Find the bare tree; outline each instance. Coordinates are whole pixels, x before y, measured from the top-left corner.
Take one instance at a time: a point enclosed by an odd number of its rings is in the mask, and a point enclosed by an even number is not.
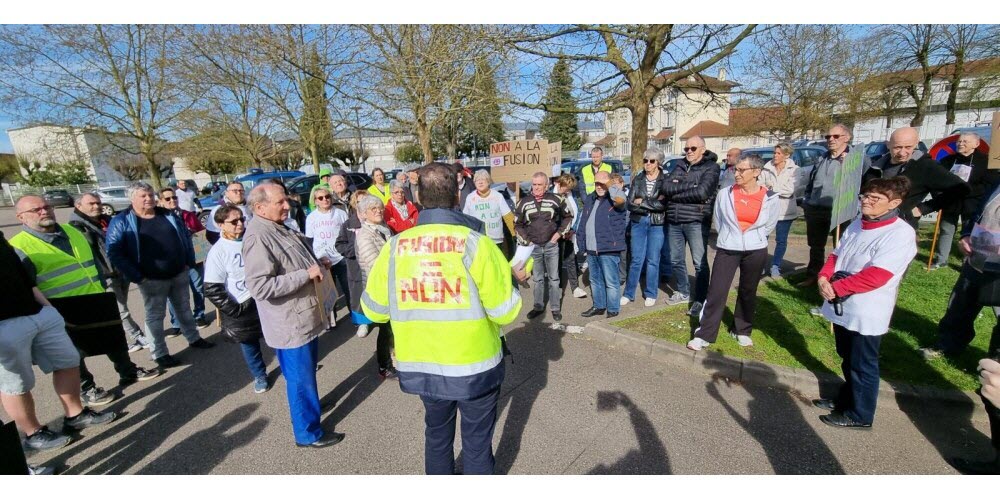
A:
[[[915,110],[909,126],[917,127],[922,126],[933,92],[933,79],[939,75],[944,55],[944,27],[940,25],[923,24],[925,25],[885,25],[879,30],[887,44],[884,53],[893,55],[886,59],[886,84],[891,87],[903,87],[913,102]]]
[[[488,27],[472,25],[363,25],[355,28],[360,45],[369,48],[364,54],[364,70],[357,74],[352,91],[343,86],[337,86],[339,93],[361,102],[388,123],[384,130],[409,132],[413,134],[426,162],[433,161],[432,134],[443,126],[451,129],[446,135],[453,136],[452,147],[461,119],[460,114],[476,109],[487,107],[489,98],[475,86],[473,77],[475,61],[490,57],[494,49]]]
[[[949,86],[946,108],[946,125],[955,125],[958,94],[967,72],[967,63],[986,56],[1000,44],[1000,29],[994,26],[989,27],[972,24],[960,24],[950,26],[941,32],[945,40],[944,48],[950,58],[950,64],[943,76],[948,79]]]
[[[25,26],[5,25],[0,28],[0,100],[23,121],[48,121],[92,128],[102,132],[110,145],[127,153],[139,154],[146,159],[148,173],[154,185],[160,187],[161,181],[155,157],[163,148],[176,118],[191,103],[183,98],[182,81],[176,78],[173,67],[180,53],[177,28],[167,25],[67,25]]]
[[[184,115],[186,128],[197,133],[211,131],[216,133],[205,134],[205,138],[216,138],[222,141],[215,149],[225,150],[240,161],[248,161],[258,168],[278,153],[271,138],[278,128],[278,113],[273,103],[259,90],[265,73],[259,57],[256,53],[256,40],[250,27],[236,25],[211,25],[206,27],[193,28],[186,34],[191,54],[184,58],[182,77],[190,81],[191,99],[196,103],[192,110]]]
[[[718,92],[701,73],[726,59],[738,45],[755,31],[757,25],[574,25],[556,27],[532,27],[509,38],[509,43],[523,53],[548,59],[564,59],[579,64],[577,69],[587,82],[582,88],[583,95],[578,109],[560,109],[543,102],[519,102],[523,107],[558,112],[583,113],[599,113],[624,108],[631,113],[632,167],[641,169],[643,149],[647,143],[650,106],[655,96],[666,88],[683,92],[698,90],[714,97]]]

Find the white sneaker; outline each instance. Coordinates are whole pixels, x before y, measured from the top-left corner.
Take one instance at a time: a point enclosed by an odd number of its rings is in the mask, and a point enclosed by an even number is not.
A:
[[[695,351],[699,351],[706,347],[708,347],[712,344],[703,339],[695,337],[687,343],[687,348]]]
[[[738,335],[733,332],[730,332],[730,336],[737,340],[738,344],[742,347],[753,347],[753,342],[750,336],[742,335]]]
[[[770,269],[770,275],[772,279],[780,279],[781,277],[780,269],[777,265],[772,265]]]
[[[810,314],[816,316],[823,317],[822,309],[819,307],[814,307],[810,309]]]
[[[689,315],[693,317],[699,317],[703,307],[703,303],[699,302],[693,302],[689,311]]]
[[[650,307],[656,304],[656,299],[652,298],[646,298],[644,303],[645,307]]]
[[[581,287],[576,287],[573,291],[573,296],[576,298],[585,298],[588,296],[587,292],[580,288]]]
[[[626,297],[622,296],[620,300],[620,305],[623,306],[624,306],[630,303],[632,301]]]
[[[689,296],[682,294],[679,292],[674,292],[667,300],[667,305],[670,306],[681,304],[685,304],[689,302]]]
[[[369,329],[368,325],[359,325],[357,330],[356,335],[359,338],[363,338],[367,337],[369,333]]]

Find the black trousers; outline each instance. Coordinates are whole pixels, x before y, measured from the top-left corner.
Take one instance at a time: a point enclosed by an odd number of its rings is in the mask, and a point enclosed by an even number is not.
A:
[[[342,259],[341,261],[333,265],[330,269],[331,274],[340,293],[340,297],[338,297],[338,304],[343,297],[345,307],[350,308],[351,300],[347,263],[347,259]]]
[[[756,250],[748,251],[732,251],[719,248],[715,255],[707,295],[699,320],[700,324],[694,335],[708,342],[716,342],[723,313],[725,309],[730,288],[738,268],[740,272],[736,307],[734,313],[736,335],[751,335],[752,323],[757,301],[757,290],[762,270],[768,259],[767,247]]]
[[[574,245],[572,241],[564,240],[560,240],[561,278],[561,287],[565,286],[569,291],[579,286],[579,270],[577,256],[574,250]]]
[[[136,377],[137,367],[131,360],[126,349],[123,349],[107,354],[108,359],[113,363],[115,371],[118,373],[120,378],[132,378]],[[81,391],[87,391],[97,386],[96,385],[93,374],[87,368],[84,360],[88,354],[78,348],[80,355],[80,363],[79,367],[81,382]]]
[[[376,353],[377,363],[380,370],[384,370],[392,367],[391,351],[393,343],[393,333],[389,323],[372,324],[371,327],[378,327],[379,330],[376,343]]]
[[[832,209],[803,205],[807,236],[807,243],[809,247],[809,261],[807,265],[807,273],[811,275],[817,275],[825,263],[825,251],[827,240],[836,232],[829,230],[832,218]],[[841,233],[849,226],[850,220],[840,225]]]
[[[852,419],[860,423],[873,424],[877,403],[879,384],[879,350],[883,336],[867,336],[835,324],[834,329],[836,351],[842,358],[841,366],[845,383],[841,386],[834,405]]]
[[[961,352],[970,344],[975,337],[974,323],[984,305],[979,302],[979,294],[984,282],[984,275],[966,262],[961,269],[959,277],[953,288],[946,311],[938,326],[938,339],[936,347],[949,355]],[[991,355],[997,355],[996,350],[1000,342],[1000,316],[993,329],[990,344],[997,347],[991,347],[990,351]]]

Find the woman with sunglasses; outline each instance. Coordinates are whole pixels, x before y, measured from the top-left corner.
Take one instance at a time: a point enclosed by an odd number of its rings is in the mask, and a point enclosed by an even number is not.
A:
[[[227,204],[215,212],[214,221],[221,230],[220,238],[211,248],[205,261],[205,295],[215,305],[221,317],[223,338],[230,342],[239,343],[248,367],[254,379],[253,389],[255,393],[263,393],[269,389],[260,343],[262,336],[262,330],[255,302],[244,282],[243,236],[245,229],[246,219],[239,206]]]
[[[687,347],[692,350],[699,351],[716,341],[732,282],[738,269],[740,273],[734,318],[735,323],[733,336],[742,347],[754,346],[750,337],[760,275],[768,256],[768,237],[775,227],[780,212],[779,197],[758,182],[764,163],[759,155],[740,155],[733,169],[735,181],[734,185],[719,192],[714,204],[714,218],[718,235],[716,243],[717,250],[714,258],[707,296],[699,317],[699,325]]]
[[[631,261],[623,294],[620,302],[622,306],[634,300],[641,272],[645,269],[646,277],[643,292],[646,307],[653,306],[656,302],[658,290],[660,255],[664,239],[663,225],[665,220],[666,206],[661,196],[660,190],[664,155],[659,149],[649,148],[644,152],[643,159],[644,174],[636,175],[632,182],[629,198],[628,209],[630,213],[631,225],[630,229],[631,237],[630,245]]]

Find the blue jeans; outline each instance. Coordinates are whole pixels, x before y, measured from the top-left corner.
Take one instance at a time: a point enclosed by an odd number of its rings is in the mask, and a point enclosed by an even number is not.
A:
[[[266,366],[262,357],[262,352],[260,344],[260,339],[252,341],[244,342],[239,343],[241,350],[250,372],[255,380],[266,377]]]
[[[463,462],[463,474],[468,475],[493,475],[495,464],[492,443],[497,418],[500,386],[495,389],[473,400],[444,400],[421,396],[425,409],[425,472],[429,475],[454,475],[454,442],[456,427],[456,412],[460,409]]]
[[[316,367],[318,359],[318,339],[314,339],[309,343],[297,348],[287,349],[274,349],[283,375],[286,381],[286,390],[295,441],[298,444],[306,445],[311,444],[323,437],[324,433],[321,427],[320,415],[320,403],[318,393],[316,377]]]
[[[866,424],[873,424],[879,390],[879,348],[883,336],[866,336],[834,324],[836,352],[842,357],[842,370],[845,380],[835,401],[835,406],[854,421]]]
[[[710,223],[704,222],[669,224],[668,235],[668,243],[670,247],[671,264],[676,283],[677,292],[690,296],[693,302],[704,302],[707,295],[710,277],[707,256],[707,245]],[[693,293],[690,286],[685,257],[685,243],[690,250],[695,272],[695,288]]]
[[[670,245],[665,243],[661,245],[659,265],[660,280],[668,280],[672,275],[672,267],[670,249]],[[663,235],[663,241],[666,243],[669,229],[669,224],[665,221],[661,227]]]
[[[650,216],[642,216],[640,222],[631,222],[631,260],[624,291],[624,296],[631,300],[635,301],[635,292],[644,266],[646,277],[643,293],[645,298],[657,298],[660,262],[660,255],[664,239],[663,226],[650,225]]]
[[[776,266],[780,267],[783,261],[783,257],[787,248],[787,241],[791,226],[794,220],[783,220],[777,222],[775,233],[775,248],[772,261],[772,266]]]
[[[609,312],[619,312],[620,307],[619,263],[621,259],[620,253],[608,253],[599,255],[588,254],[588,263],[590,270],[591,286],[594,308],[605,309]]]
[[[191,293],[191,300],[193,304],[193,317],[196,319],[204,319],[205,311],[204,282],[204,263],[199,263],[193,268],[189,268],[188,272],[189,282]],[[168,301],[168,309],[170,314],[171,324],[171,328],[180,328],[180,323],[176,317],[174,301]]]
[[[180,331],[189,343],[193,343],[200,339],[195,321],[190,311],[189,276],[187,272],[181,272],[172,278],[164,280],[146,279],[137,284],[143,299],[143,303],[145,311],[145,329],[146,339],[150,341],[152,345],[150,351],[153,360],[170,354],[164,337],[163,322],[168,302],[177,303],[179,312],[177,316],[180,324]]]

